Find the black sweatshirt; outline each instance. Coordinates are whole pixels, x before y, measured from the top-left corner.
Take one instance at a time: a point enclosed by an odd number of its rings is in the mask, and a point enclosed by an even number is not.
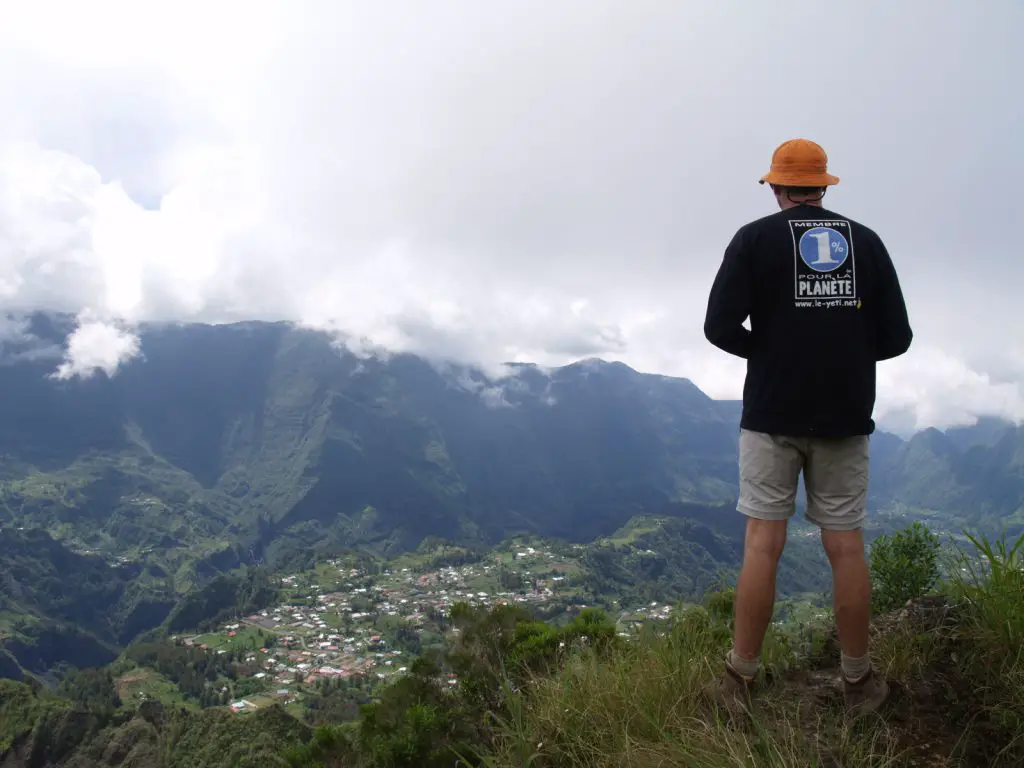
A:
[[[740,228],[728,246],[710,293],[704,328],[706,338],[718,348],[747,360],[741,427],[750,430],[790,436],[841,437],[870,434],[875,430],[872,415],[876,394],[875,363],[907,352],[913,336],[897,274],[883,242],[871,229],[833,212],[816,206],[802,205],[761,218]],[[749,315],[751,329],[742,327]]]

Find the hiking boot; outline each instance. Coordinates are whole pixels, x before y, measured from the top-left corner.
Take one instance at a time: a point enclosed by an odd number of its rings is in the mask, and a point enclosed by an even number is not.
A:
[[[714,680],[703,688],[704,696],[725,709],[730,715],[735,716],[741,715],[750,710],[750,698],[754,690],[754,681],[745,679],[726,662],[724,675]]]
[[[874,712],[885,703],[889,694],[889,687],[884,678],[875,674],[874,669],[870,668],[867,674],[857,682],[852,683],[843,677],[843,690],[846,707],[849,715],[856,717]]]

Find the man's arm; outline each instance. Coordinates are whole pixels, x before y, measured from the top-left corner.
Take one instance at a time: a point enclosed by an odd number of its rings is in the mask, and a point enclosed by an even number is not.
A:
[[[878,277],[878,300],[876,324],[876,361],[882,361],[897,357],[907,352],[913,339],[913,333],[910,326],[905,301],[894,265],[884,245],[879,240]]]
[[[727,247],[721,264],[710,292],[704,326],[705,337],[715,346],[738,357],[747,358],[750,352],[751,334],[742,324],[750,314],[751,298],[751,275],[747,255],[744,249],[743,233],[741,229],[733,238]]]

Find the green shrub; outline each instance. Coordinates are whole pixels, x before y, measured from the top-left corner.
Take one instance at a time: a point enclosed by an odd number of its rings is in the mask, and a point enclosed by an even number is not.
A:
[[[924,525],[916,523],[891,535],[880,535],[871,545],[869,558],[872,583],[872,608],[877,613],[888,612],[928,593],[934,589],[939,580],[938,556],[940,547],[939,538]]]

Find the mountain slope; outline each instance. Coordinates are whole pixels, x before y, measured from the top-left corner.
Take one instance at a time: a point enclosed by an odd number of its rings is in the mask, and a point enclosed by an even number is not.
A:
[[[177,591],[215,571],[325,542],[372,547],[383,554],[414,547],[428,535],[487,543],[520,531],[584,541],[611,534],[635,515],[652,514],[675,502],[730,505],[735,498],[739,403],[714,401],[687,380],[639,373],[621,364],[589,360],[551,370],[520,364],[498,381],[472,369],[434,364],[410,355],[361,359],[337,347],[326,335],[273,323],[145,327],[141,334],[141,355],[113,376],[61,382],[47,377],[55,362],[43,353],[62,344],[70,324],[59,318],[33,318],[39,354],[21,348],[0,366],[0,508],[0,522],[41,526],[73,545],[158,563],[174,576]],[[929,510],[992,524],[1016,520],[1021,508],[1021,427],[987,422],[976,429],[946,434],[929,429],[906,441],[879,431],[873,437],[872,505],[876,509]]]
[[[688,381],[639,374],[624,366],[588,361],[548,373],[527,365],[499,384],[464,369],[440,370],[413,356],[362,360],[337,350],[325,336],[277,325],[245,324],[236,326],[156,328],[142,334],[142,357],[111,378],[58,382],[46,379],[47,361],[0,368],[0,382],[12,396],[1,409],[0,453],[9,459],[0,509],[10,522],[33,522],[92,546],[164,550],[171,565],[179,564],[173,552],[210,552],[261,531],[260,545],[295,531],[409,548],[427,535],[491,539],[520,528],[585,540],[614,530],[631,516],[677,500],[722,502],[734,495],[734,430],[719,406]]]
[[[730,508],[678,504],[665,507],[660,515],[637,517],[610,536],[599,539],[583,550],[582,564],[588,573],[592,595],[617,595],[621,601],[645,604],[651,601],[670,603],[681,599],[702,600],[709,592],[734,579],[742,558],[744,520]],[[816,538],[796,535],[787,543],[785,555],[780,562],[777,584],[780,594],[825,593],[831,588],[831,575],[822,549]]]
[[[992,533],[1007,531],[1013,536],[1024,532],[1024,427],[1005,424],[999,428],[981,433],[981,438],[962,432],[944,433],[935,429],[929,429],[893,446],[877,459],[873,468],[873,497],[877,503],[911,510],[943,513],[947,528],[954,530],[965,526]]]
[[[155,566],[144,569],[136,563],[112,566],[99,557],[72,552],[41,530],[22,530],[0,527],[0,653],[6,661],[0,661],[0,676],[20,678],[22,669],[42,674],[55,665],[96,666],[108,663],[116,657],[119,647],[139,633],[161,623],[173,606],[173,598]]]

